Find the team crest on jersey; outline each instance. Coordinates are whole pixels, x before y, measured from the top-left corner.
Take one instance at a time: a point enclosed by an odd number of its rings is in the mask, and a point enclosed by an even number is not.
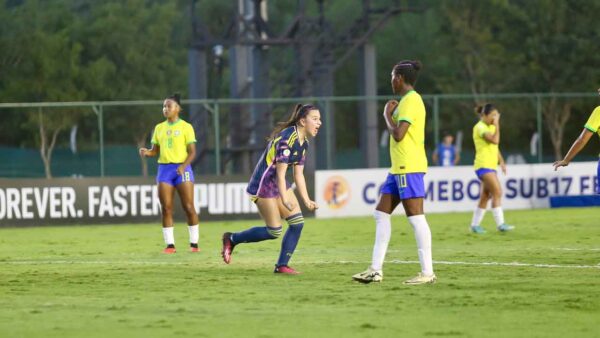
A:
[[[180,135],[180,131],[178,130],[177,129],[174,133],[174,136],[179,136]]]
[[[283,152],[283,155],[287,157],[290,156],[290,151],[289,149],[285,149]]]

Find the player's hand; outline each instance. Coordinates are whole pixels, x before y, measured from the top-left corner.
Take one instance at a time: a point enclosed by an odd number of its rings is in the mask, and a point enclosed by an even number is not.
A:
[[[305,202],[305,207],[311,211],[313,211],[319,208],[318,204],[315,202],[311,200],[309,200]]]
[[[559,167],[568,166],[569,164],[570,163],[564,160],[560,160],[553,163],[554,169],[554,171],[557,171]]]
[[[398,105],[398,101],[394,100],[388,100],[384,107],[384,115],[391,115]]]
[[[289,211],[293,211],[295,209],[296,205],[294,203],[287,201],[282,201],[282,203]]]
[[[186,166],[182,164],[183,165],[178,166],[177,170],[176,171],[178,175],[183,176],[184,172],[185,172]]]
[[[149,152],[149,149],[145,148],[140,148],[139,151],[139,155],[142,157],[146,157],[146,153]]]
[[[495,115],[492,121],[494,125],[498,125],[499,123],[500,118],[500,114],[496,114],[498,115]]]

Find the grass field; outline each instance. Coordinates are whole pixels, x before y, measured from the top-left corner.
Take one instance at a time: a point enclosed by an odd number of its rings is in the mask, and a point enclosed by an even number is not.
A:
[[[272,270],[279,251],[280,240],[237,246],[230,266],[225,265],[220,259],[220,234],[226,230],[239,230],[259,223],[258,219],[244,222],[217,222],[201,224],[201,253],[187,253],[187,229],[180,224],[175,230],[179,252],[174,255],[161,255],[162,237],[158,224],[143,225],[17,228],[0,229],[0,337],[361,337],[600,337],[600,208],[506,212],[506,219],[518,227],[514,233],[503,234],[493,231],[491,215],[487,214],[483,225],[490,231],[484,235],[471,235],[466,229],[472,215],[464,213],[428,215],[433,235],[434,268],[438,277],[437,285],[405,286],[401,282],[419,272],[412,228],[403,216],[393,217],[393,232],[382,284],[365,285],[352,282],[350,276],[368,267],[374,236],[374,223],[369,217],[328,220],[308,219],[297,251],[291,265],[304,273],[297,276],[273,275]]]

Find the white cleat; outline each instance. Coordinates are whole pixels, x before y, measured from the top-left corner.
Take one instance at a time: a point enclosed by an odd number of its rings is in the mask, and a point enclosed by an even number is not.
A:
[[[367,270],[352,276],[353,280],[363,283],[367,284],[373,282],[381,282],[383,278],[383,274],[382,270],[374,270],[369,267]]]
[[[436,282],[437,278],[434,273],[433,275],[428,276],[424,275],[420,272],[417,276],[411,279],[404,281],[403,284],[410,285],[411,285],[432,284]]]

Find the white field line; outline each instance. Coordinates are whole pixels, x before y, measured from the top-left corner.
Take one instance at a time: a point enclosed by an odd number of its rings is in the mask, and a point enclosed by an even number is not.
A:
[[[194,265],[198,262],[171,262],[149,261],[107,261],[63,260],[21,260],[23,261],[16,260],[12,261],[0,261],[0,265],[65,265],[80,264],[103,265],[159,265]],[[600,263],[596,265],[580,265],[558,264],[536,263],[506,262],[476,262],[454,261],[434,261],[434,265],[453,265],[476,266],[489,266],[512,267],[547,268],[582,269],[600,269]],[[368,264],[371,262],[363,261],[352,261],[348,260],[332,261],[304,261],[298,260],[297,264]],[[387,264],[419,264],[419,261],[392,260],[384,262]]]

